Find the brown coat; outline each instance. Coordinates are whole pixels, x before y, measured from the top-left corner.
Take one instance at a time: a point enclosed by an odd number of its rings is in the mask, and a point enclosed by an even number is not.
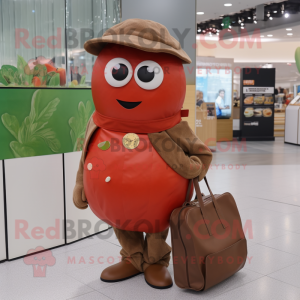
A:
[[[186,121],[182,121],[170,129],[157,133],[150,133],[148,136],[154,148],[167,164],[177,172],[177,173],[188,180],[199,176],[199,181],[203,179],[207,172],[212,159],[212,153],[205,145],[193,132]],[[78,172],[77,171],[76,183],[73,194],[73,200],[76,207],[80,209],[86,209],[88,205],[83,186],[83,176],[84,164],[89,143],[93,134],[98,128],[91,117],[87,125],[84,144]]]

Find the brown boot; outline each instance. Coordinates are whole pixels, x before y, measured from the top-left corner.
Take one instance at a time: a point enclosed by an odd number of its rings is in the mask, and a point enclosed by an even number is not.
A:
[[[173,282],[170,274],[168,270],[165,266],[158,264],[153,264],[146,268],[145,272],[144,270],[145,279],[148,285],[154,288],[159,289],[164,289],[171,288],[173,284]]]
[[[141,272],[134,267],[129,261],[124,260],[103,270],[102,274],[101,272],[100,280],[104,282],[117,282],[125,280],[133,277],[140,274]]]

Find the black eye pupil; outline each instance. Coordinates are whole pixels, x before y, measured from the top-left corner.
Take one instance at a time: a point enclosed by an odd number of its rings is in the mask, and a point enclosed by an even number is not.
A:
[[[126,65],[122,64],[119,64],[113,68],[112,71],[112,75],[115,80],[120,81],[125,80],[127,78],[128,74],[128,67]]]
[[[144,66],[139,69],[137,74],[139,79],[143,82],[147,83],[152,81],[154,79],[155,75],[154,69],[152,72],[149,72],[148,68],[149,68],[148,66]]]

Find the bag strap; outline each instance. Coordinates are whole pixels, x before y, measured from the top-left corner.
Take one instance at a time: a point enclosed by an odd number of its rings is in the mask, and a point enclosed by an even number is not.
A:
[[[193,179],[190,179],[187,192],[186,196],[185,201],[183,204],[183,206],[187,206],[185,205],[190,202],[190,195]]]
[[[206,213],[206,209],[204,204],[202,195],[200,187],[198,181],[198,177],[195,178],[190,180],[185,201],[183,205],[184,206],[189,202],[189,198],[191,190],[192,183],[194,183],[194,188],[196,192],[197,197],[200,208],[200,210],[204,220],[208,220],[209,219],[205,217]],[[204,177],[205,182],[210,193],[212,201],[213,204],[217,215],[224,229],[227,227],[224,223],[224,218],[223,220],[222,215],[218,205],[212,192],[209,185],[206,177]],[[209,234],[210,235],[212,235],[206,223],[205,221],[205,223],[206,227]]]
[[[209,228],[207,223],[205,222],[209,219],[206,216],[204,203],[203,200],[200,188],[198,182],[198,177],[193,179],[194,185],[194,189],[195,187],[197,197],[200,207],[200,211],[202,215],[205,225],[210,236],[212,236],[212,234]]]
[[[211,190],[206,177],[204,177],[205,182],[212,198],[212,201],[214,206],[219,219],[224,229],[227,227],[225,223],[224,225],[224,217],[223,219],[221,211],[218,205],[216,199],[215,201],[215,197]]]

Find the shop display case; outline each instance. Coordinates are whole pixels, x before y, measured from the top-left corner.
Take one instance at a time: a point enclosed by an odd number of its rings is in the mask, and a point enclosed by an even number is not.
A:
[[[203,102],[208,103],[215,103],[217,135],[215,136],[214,126],[211,128],[203,125],[203,129],[201,130],[201,134],[205,132],[205,136],[212,134],[209,139],[211,144],[213,139],[216,139],[216,142],[221,141],[233,141],[233,59],[223,58],[205,57],[201,57],[197,57],[196,80],[196,106]],[[196,124],[202,120],[196,120]],[[199,138],[203,139],[203,137],[198,135]]]
[[[286,109],[285,126],[285,143],[289,143],[297,145],[300,145],[300,95],[298,95],[295,99],[290,102]]]
[[[83,47],[85,41],[103,34],[107,29],[120,22],[120,0],[97,0],[77,1],[65,0],[33,1],[29,0],[17,1],[0,1],[0,17],[4,21],[0,23],[0,136],[1,140],[0,159],[3,165],[1,172],[6,180],[0,179],[0,183],[6,182],[0,189],[0,261],[25,256],[29,250],[39,246],[48,249],[69,243],[109,228],[105,223],[95,228],[96,218],[89,209],[84,212],[73,206],[72,194],[87,122],[94,110],[92,95],[90,86],[92,70],[96,57],[86,53]],[[39,233],[42,238],[16,238],[15,234],[22,219],[28,226],[26,233],[45,231],[59,223],[59,235],[54,238],[48,238]],[[81,234],[78,228],[83,221],[91,221],[91,230],[86,234]],[[67,236],[65,228],[69,223],[74,223],[75,234]],[[6,257],[6,241],[7,239],[8,257]],[[7,222],[1,217],[7,215]],[[6,201],[5,209],[3,195]]]

